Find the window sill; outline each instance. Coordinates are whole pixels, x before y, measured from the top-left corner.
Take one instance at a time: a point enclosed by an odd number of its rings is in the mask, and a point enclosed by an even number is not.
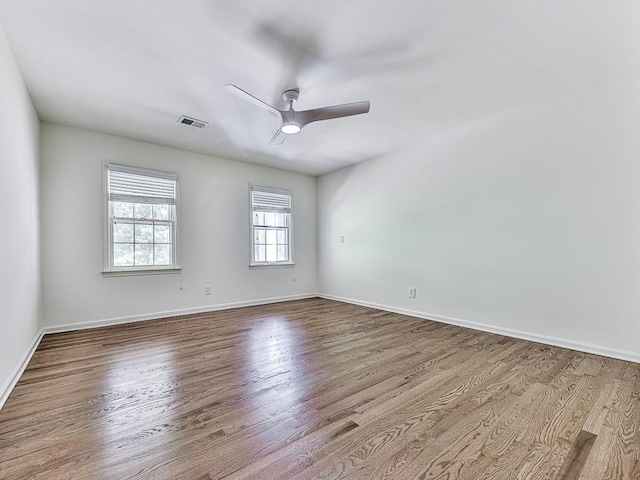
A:
[[[180,268],[169,268],[167,269],[150,269],[128,270],[110,270],[102,272],[103,277],[110,277],[133,276],[156,275],[171,274],[180,274],[182,269]]]
[[[249,268],[252,269],[261,269],[282,268],[290,268],[295,266],[295,263],[291,262],[287,263],[267,263],[249,264]]]

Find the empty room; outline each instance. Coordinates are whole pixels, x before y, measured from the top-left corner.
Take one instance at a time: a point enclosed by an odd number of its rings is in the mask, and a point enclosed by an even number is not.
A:
[[[640,2],[575,0],[561,2],[328,0],[323,2],[188,0],[150,1],[0,0],[0,195],[4,218],[0,238],[0,479],[245,479],[250,480],[497,479],[640,479]]]

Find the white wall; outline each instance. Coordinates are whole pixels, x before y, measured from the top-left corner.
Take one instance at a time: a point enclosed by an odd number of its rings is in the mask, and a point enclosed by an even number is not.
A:
[[[19,372],[23,358],[28,352],[33,341],[37,338],[41,328],[40,305],[39,214],[39,121],[13,56],[2,30],[0,29],[0,203],[3,215],[0,237],[0,407],[4,399],[3,395],[12,384],[15,376]]]
[[[105,320],[158,317],[166,314],[208,309],[223,305],[315,293],[317,289],[316,254],[316,179],[310,176],[218,158],[43,122],[42,127],[43,159],[42,163],[43,305],[45,327],[52,328]],[[101,273],[103,266],[102,170],[103,160],[180,172],[180,237],[183,269],[181,274],[116,277],[104,278]],[[296,266],[291,268],[249,269],[249,182],[292,189],[295,260]],[[204,285],[212,285],[213,296],[204,296]]]
[[[603,71],[600,83],[583,85],[543,102],[490,118],[390,155],[322,176],[318,182],[319,224],[319,285],[321,292],[337,297],[413,311],[422,316],[442,316],[446,320],[476,322],[486,328],[567,340],[567,344],[584,344],[640,361],[640,106],[640,77],[635,60],[629,72],[613,72],[609,79]],[[408,287],[417,287],[417,299],[408,300]]]

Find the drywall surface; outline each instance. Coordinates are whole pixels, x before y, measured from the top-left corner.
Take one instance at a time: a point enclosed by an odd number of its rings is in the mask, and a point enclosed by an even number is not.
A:
[[[316,178],[310,176],[218,158],[43,122],[42,127],[43,160],[42,167],[43,222],[43,295],[44,323],[46,328],[71,328],[91,322],[150,317],[201,310],[232,304],[245,304],[268,299],[286,298],[315,293],[317,289],[316,254]],[[117,277],[103,277],[103,161],[178,172],[180,193],[179,235],[182,273],[172,274]],[[294,267],[249,269],[250,233],[249,182],[261,185],[288,188],[293,190]],[[212,285],[212,296],[204,295],[204,285]],[[186,128],[176,123],[176,128]]]
[[[640,140],[640,77],[637,59],[632,59],[627,72],[601,72],[601,82],[589,83],[467,125],[389,155],[318,177],[319,287],[324,294],[345,299],[485,325],[496,329],[566,340],[634,353],[640,358]],[[417,288],[416,299],[408,299],[408,288]]]
[[[39,205],[39,121],[13,56],[1,29],[0,32],[0,171],[0,202],[3,214],[0,243],[0,347],[0,395],[10,387],[32,343],[41,330],[40,301]]]

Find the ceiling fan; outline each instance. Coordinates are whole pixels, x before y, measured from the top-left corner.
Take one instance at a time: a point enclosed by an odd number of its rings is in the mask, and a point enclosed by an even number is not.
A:
[[[287,90],[283,92],[282,97],[289,107],[286,111],[275,108],[236,86],[228,83],[224,88],[231,93],[278,116],[281,120],[281,125],[270,141],[269,143],[278,145],[283,143],[287,135],[291,135],[299,133],[303,127],[312,122],[356,115],[361,114],[368,113],[370,109],[370,102],[366,101],[337,105],[302,111],[295,111],[292,106],[297,100],[299,96],[299,89],[297,88]]]

